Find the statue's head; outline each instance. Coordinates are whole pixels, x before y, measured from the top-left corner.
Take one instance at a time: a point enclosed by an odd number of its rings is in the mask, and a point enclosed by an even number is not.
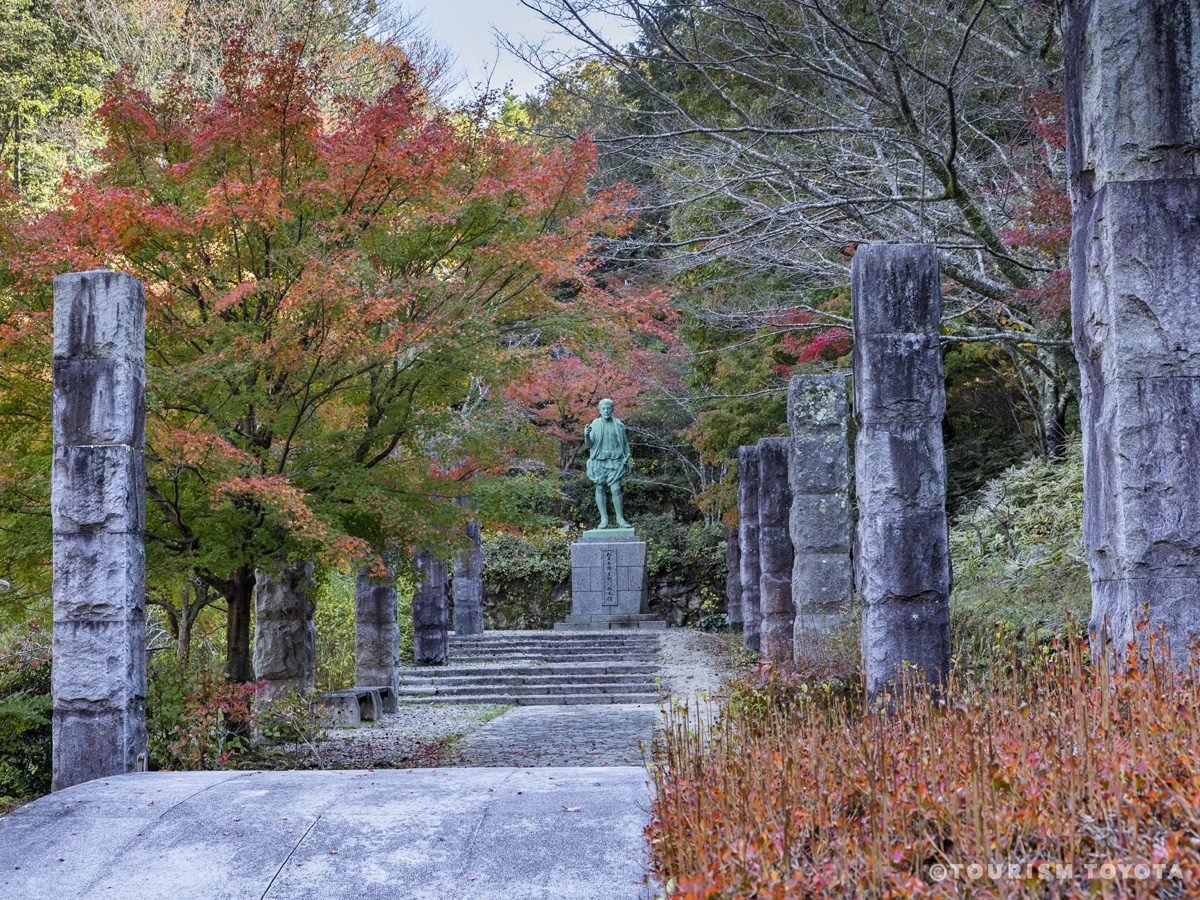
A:
[[[599,412],[602,418],[606,420],[611,420],[614,408],[614,402],[610,399],[602,399],[598,405]]]

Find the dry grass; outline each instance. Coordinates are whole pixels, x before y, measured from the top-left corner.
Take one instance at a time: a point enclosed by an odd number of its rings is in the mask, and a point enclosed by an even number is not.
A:
[[[1192,897],[1200,893],[1200,658],[1193,656],[1194,670],[1179,676],[1155,649],[1140,658],[1131,651],[1119,666],[1092,664],[1079,637],[1069,638],[993,661],[986,679],[967,672],[953,677],[942,699],[931,699],[916,679],[900,686],[889,710],[865,703],[855,678],[836,668],[787,676],[771,673],[733,685],[727,699],[701,712],[680,707],[668,715],[653,771],[657,793],[648,830],[656,876],[678,898],[977,897]],[[939,865],[950,875],[938,882]]]

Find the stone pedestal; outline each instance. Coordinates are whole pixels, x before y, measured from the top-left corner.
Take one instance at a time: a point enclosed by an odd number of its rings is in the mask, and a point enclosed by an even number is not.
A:
[[[794,446],[788,473],[793,495],[789,529],[795,554],[792,576],[792,590],[795,607],[794,644],[796,656],[817,654],[830,635],[850,624],[852,593],[852,518],[849,498],[850,482],[848,431],[850,400],[845,375],[795,375],[789,384],[788,420]]]
[[[312,561],[284,567],[280,572],[259,571],[256,576],[255,595],[255,623],[253,661],[256,677],[268,681],[272,690],[287,689],[304,694],[310,693],[315,685],[316,634],[314,621],[315,605]]]
[[[1083,387],[1080,404],[1085,470],[1083,530],[1092,587],[1091,633],[1097,638],[1107,628],[1117,651],[1163,628],[1179,665],[1188,666],[1188,646],[1200,629],[1200,473],[1194,461],[1200,442],[1200,199],[1200,90],[1196,78],[1200,28],[1200,3],[1195,0],[1071,0],[1063,5],[1064,62],[1066,73],[1067,159],[1073,206],[1073,228],[1070,247],[1073,338]],[[1142,618],[1148,619],[1149,629],[1135,627]]]
[[[414,561],[418,581],[412,603],[412,611],[414,630],[414,658],[417,665],[446,665],[449,653],[449,587],[445,563],[424,550],[416,554]]]
[[[942,432],[945,403],[944,378],[939,337],[942,303],[939,261],[933,245],[860,244],[852,262],[852,310],[855,340],[853,349],[856,487],[859,515],[856,537],[855,579],[863,605],[862,648],[866,687],[871,696],[886,689],[906,663],[923,669],[929,684],[940,684],[948,673],[951,657],[949,606],[951,580],[946,509],[946,468]]]
[[[53,786],[56,791],[96,778],[144,770],[147,755],[145,610],[144,297],[142,285],[130,276],[102,270],[61,275],[54,281],[52,422],[54,446],[51,479],[51,505],[53,536]]]
[[[633,527],[588,530],[571,546],[572,568],[572,610],[565,623],[556,623],[555,630],[639,628],[665,628],[665,623],[648,613],[646,565],[647,544],[637,539]]]
[[[367,568],[360,568],[355,583],[355,685],[359,687],[390,686],[391,690],[385,702],[385,712],[394,712],[397,694],[399,654],[398,596],[390,580],[377,580],[370,578]]]

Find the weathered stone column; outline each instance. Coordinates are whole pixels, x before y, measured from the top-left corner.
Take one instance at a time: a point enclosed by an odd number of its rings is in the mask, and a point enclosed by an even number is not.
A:
[[[260,570],[256,573],[253,663],[256,677],[268,681],[272,690],[287,689],[304,694],[310,693],[315,685],[316,634],[314,620],[315,604],[312,561],[286,565],[275,571]]]
[[[53,543],[53,761],[52,790],[57,790],[97,778],[144,770],[147,755],[146,700],[144,383],[145,303],[142,285],[128,275],[101,270],[60,275],[54,279],[52,428],[54,445],[51,484]]]
[[[417,665],[444,665],[448,661],[449,649],[449,589],[445,564],[424,550],[416,554],[414,561],[417,577],[417,584],[412,603],[412,610],[414,630],[414,657]]]
[[[355,687],[391,687],[391,696],[384,700],[385,712],[395,712],[398,677],[400,632],[398,618],[398,599],[396,590],[389,579],[375,579],[370,577],[368,568],[360,567],[356,576],[355,591]]]
[[[746,650],[761,651],[760,569],[758,531],[759,474],[758,447],[744,446],[738,449],[738,497],[741,597],[743,617],[743,646]]]
[[[1084,537],[1092,585],[1091,632],[1098,637],[1106,622],[1117,648],[1135,639],[1134,620],[1148,614],[1150,631],[1164,628],[1177,659],[1186,663],[1188,642],[1200,629],[1200,471],[1195,464],[1200,438],[1200,161],[1195,149],[1200,142],[1200,3],[1195,0],[1071,0],[1064,4],[1063,28],[1066,77],[1067,157],[1074,211],[1071,250],[1073,340],[1082,378],[1081,414],[1085,468]]]
[[[791,664],[793,657],[793,633],[795,613],[792,596],[792,576],[794,553],[789,528],[792,495],[788,475],[789,462],[792,452],[792,440],[788,437],[761,438],[757,445],[759,460],[758,531],[760,577],[760,643],[762,652],[767,659],[776,664]]]
[[[740,548],[737,527],[727,525],[725,529],[726,537],[725,559],[727,567],[726,590],[727,612],[727,620],[731,628],[742,625],[743,621],[740,563]]]
[[[905,661],[923,669],[930,684],[942,683],[950,663],[949,597],[951,581],[946,510],[946,472],[942,433],[945,397],[939,335],[942,306],[939,263],[934,246],[869,244],[858,247],[852,265],[853,350],[856,487],[859,516],[856,538],[856,585],[863,604],[862,649],[867,690],[872,695],[885,688]]]
[[[795,609],[794,643],[796,656],[816,653],[829,635],[849,625],[852,596],[852,519],[849,495],[851,481],[848,434],[850,407],[847,379],[843,374],[794,376],[789,383],[788,420],[794,446],[788,473],[792,492],[790,531],[795,557],[792,575],[792,592]]]
[[[452,583],[453,601],[453,625],[456,635],[478,635],[484,631],[482,606],[483,598],[483,581],[482,572],[483,560],[480,523],[472,517],[467,524],[467,535],[471,542],[470,548],[455,560]]]

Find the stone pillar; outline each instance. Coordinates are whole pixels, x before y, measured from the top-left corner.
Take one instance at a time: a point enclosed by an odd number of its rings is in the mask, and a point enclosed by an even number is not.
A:
[[[852,519],[849,494],[851,480],[848,435],[850,407],[847,379],[844,375],[795,375],[789,383],[788,422],[794,444],[789,470],[792,499],[790,532],[795,555],[792,577],[792,592],[795,609],[794,643],[796,656],[816,654],[829,635],[849,625],[852,595]]]
[[[453,626],[456,635],[479,635],[484,631],[482,606],[483,594],[481,528],[477,520],[471,518],[467,524],[467,535],[471,542],[469,549],[457,558],[454,565],[452,585],[453,597]]]
[[[795,613],[792,596],[792,576],[794,553],[789,528],[792,499],[788,470],[793,441],[788,437],[761,438],[757,446],[759,461],[758,516],[758,534],[760,577],[760,642],[763,655],[774,664],[791,664],[793,657],[793,633]]]
[[[760,568],[758,532],[759,472],[758,448],[754,446],[742,446],[738,453],[738,499],[741,597],[743,618],[743,649],[756,652],[761,650]]]
[[[731,629],[742,625],[743,621],[741,580],[740,567],[740,549],[737,527],[727,525],[725,529],[726,539],[725,559],[727,568],[726,589],[727,613],[727,620]]]
[[[147,755],[146,700],[144,379],[145,303],[142,284],[127,275],[102,270],[61,275],[54,279],[51,506],[53,537],[53,766],[53,791],[98,778],[144,770]]]
[[[278,571],[259,570],[256,574],[253,663],[256,677],[268,681],[272,690],[289,689],[306,695],[315,688],[316,635],[314,622],[315,604],[312,561],[297,564],[285,565]]]
[[[448,660],[449,650],[449,588],[445,564],[424,550],[416,554],[414,561],[417,577],[417,584],[412,603],[412,610],[414,630],[414,657],[418,665],[445,665]]]
[[[400,629],[398,621],[398,597],[390,579],[372,579],[366,567],[359,567],[355,584],[355,687],[391,687],[390,698],[385,699],[385,712],[394,712],[398,679]]]
[[[1164,628],[1177,659],[1186,665],[1188,641],[1200,630],[1200,472],[1194,461],[1200,442],[1200,162],[1200,84],[1196,80],[1200,42],[1200,3],[1195,0],[1068,0],[1063,15],[1067,126],[1067,156],[1074,215],[1070,250],[1074,343],[1082,380],[1081,414],[1085,468],[1084,537],[1092,585],[1091,630],[1095,638],[1107,624],[1117,648],[1136,639],[1135,619],[1148,616],[1150,631]]]
[[[946,472],[942,433],[945,399],[939,333],[942,305],[939,262],[933,245],[865,244],[858,247],[852,263],[853,350],[856,487],[859,516],[856,538],[856,586],[863,603],[862,650],[867,691],[872,695],[887,687],[904,661],[922,668],[930,684],[941,684],[950,664],[949,596],[951,581],[946,510]]]

